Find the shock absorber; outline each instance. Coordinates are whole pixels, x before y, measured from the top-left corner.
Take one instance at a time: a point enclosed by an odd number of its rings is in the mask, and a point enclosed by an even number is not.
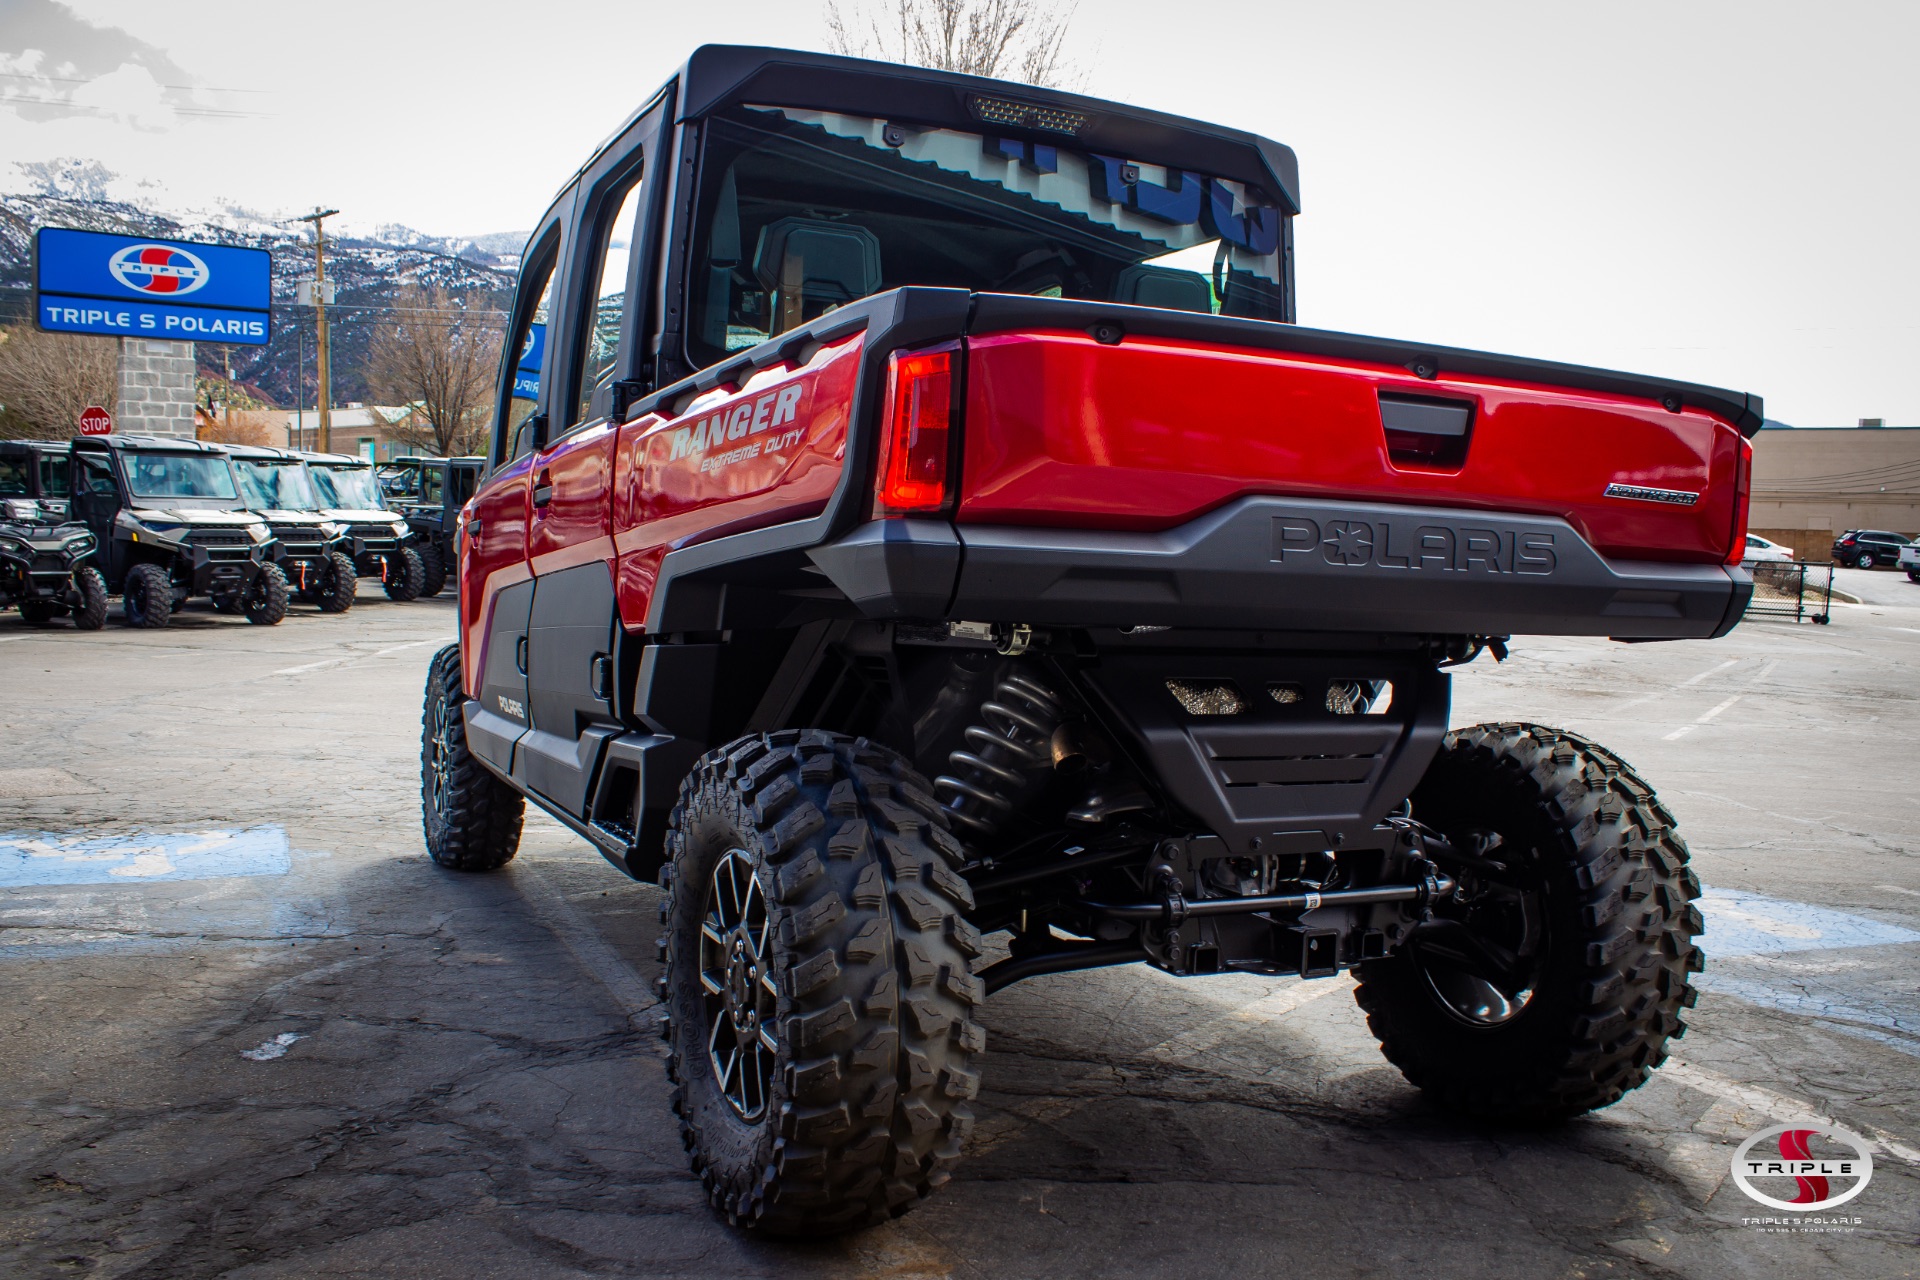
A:
[[[949,754],[951,773],[937,777],[932,784],[954,820],[977,836],[989,836],[1014,809],[1015,799],[1031,780],[1022,770],[1038,769],[1052,764],[1052,738],[1062,719],[1062,706],[1050,690],[1027,674],[1013,673],[996,682],[992,697],[979,708],[980,724],[970,725],[963,733],[964,745]]]

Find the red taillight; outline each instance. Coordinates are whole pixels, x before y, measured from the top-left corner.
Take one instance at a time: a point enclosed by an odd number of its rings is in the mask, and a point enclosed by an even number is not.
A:
[[[1738,565],[1744,559],[1749,523],[1753,449],[1751,440],[1743,438],[1739,443],[1739,455],[1737,463],[1735,495],[1735,521],[1731,549],[1725,563]]]
[[[897,352],[890,357],[886,414],[876,467],[875,516],[935,513],[949,508],[953,495],[950,488],[951,452],[960,424],[960,410],[956,399],[961,350],[957,342],[934,348]]]

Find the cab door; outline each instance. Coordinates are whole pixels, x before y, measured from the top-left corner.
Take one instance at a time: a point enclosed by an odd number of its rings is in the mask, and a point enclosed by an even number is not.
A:
[[[503,383],[492,444],[490,473],[477,489],[456,534],[464,685],[470,696],[465,711],[469,749],[503,774],[513,770],[515,746],[527,729],[527,631],[533,595],[532,571],[528,562],[529,482],[536,451],[550,414],[549,376],[508,368]],[[519,352],[527,337],[548,324],[564,219],[556,215],[537,240],[517,290],[506,352]],[[556,211],[565,212],[571,192],[556,205]]]
[[[645,162],[661,113],[656,111],[636,122],[582,179],[573,237],[563,269],[563,319],[548,345],[558,355],[554,439],[534,455],[529,483],[528,558],[535,586],[528,632],[528,706],[531,724],[515,764],[527,785],[571,814],[584,815],[587,791],[603,743],[620,731],[614,696],[618,626],[614,601],[612,511],[617,423],[610,420],[617,384],[632,377],[644,318],[653,185]]]

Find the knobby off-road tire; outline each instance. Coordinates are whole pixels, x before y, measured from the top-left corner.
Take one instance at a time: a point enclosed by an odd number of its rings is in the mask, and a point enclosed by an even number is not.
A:
[[[357,576],[352,559],[343,553],[335,552],[326,556],[326,569],[319,575],[320,581],[311,591],[314,601],[323,613],[340,614],[350,610],[356,598]]]
[[[448,575],[448,565],[438,546],[430,544],[423,547],[418,553],[422,567],[422,578],[418,596],[425,598],[437,596],[444,589]]]
[[[163,567],[149,563],[136,564],[128,571],[123,587],[123,614],[128,625],[137,628],[154,629],[166,627],[172,609],[173,593],[169,575]]]
[[[427,677],[423,710],[422,765],[423,826],[428,854],[440,866],[463,871],[490,871],[502,867],[516,855],[524,815],[525,799],[472,756],[465,741],[459,645],[448,645],[435,655]]]
[[[48,624],[56,615],[56,606],[46,601],[22,601],[18,607],[24,622],[30,625],[39,626]]]
[[[1471,848],[1470,831],[1496,831],[1503,841],[1483,855],[1514,868],[1506,882],[1532,887],[1538,924],[1537,964],[1530,992],[1517,1012],[1491,1025],[1475,1023],[1439,994],[1449,973],[1422,965],[1419,944],[1360,967],[1356,997],[1385,1055],[1414,1084],[1443,1105],[1485,1121],[1542,1124],[1611,1104],[1642,1083],[1666,1057],[1666,1042],[1685,1033],[1680,1014],[1697,1000],[1688,975],[1703,968],[1694,938],[1704,927],[1694,900],[1701,890],[1672,815],[1643,780],[1615,754],[1575,734],[1523,723],[1499,723],[1454,731],[1412,797],[1413,817]],[[1442,903],[1435,913],[1460,915],[1468,907]]]
[[[397,602],[409,602],[420,596],[423,571],[420,556],[413,548],[403,547],[387,561],[387,570],[383,586],[388,597]]]
[[[974,1118],[968,1104],[979,1088],[973,1061],[986,1039],[974,1016],[985,995],[969,964],[980,952],[980,934],[960,913],[973,899],[957,869],[961,851],[925,781],[894,752],[826,731],[788,731],[741,739],[704,757],[684,783],[668,829],[662,990],[674,1106],[692,1162],[714,1206],[735,1224],[778,1235],[825,1235],[897,1217],[948,1180]],[[765,966],[740,989],[761,1007],[751,1042],[759,1049],[723,1081],[713,1047],[743,1042],[735,1022],[714,987],[712,924],[722,912],[715,871],[726,865],[761,905],[760,924],[746,926]],[[740,1085],[764,1065],[764,1094]],[[727,1096],[730,1087],[759,1110],[747,1115]]]
[[[283,572],[277,564],[263,564],[247,590],[243,602],[243,611],[249,624],[269,626],[278,625],[287,615],[289,604],[289,587]]]
[[[75,599],[69,609],[76,628],[83,630],[99,630],[104,627],[108,612],[108,595],[103,575],[93,566],[83,566],[74,573],[73,591]]]

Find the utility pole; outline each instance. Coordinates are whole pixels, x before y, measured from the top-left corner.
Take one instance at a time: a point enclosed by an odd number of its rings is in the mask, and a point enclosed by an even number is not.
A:
[[[314,291],[317,325],[317,355],[319,386],[317,392],[319,414],[317,452],[330,452],[330,349],[326,309],[327,293],[324,261],[325,243],[323,219],[337,214],[339,210],[321,210],[317,206],[315,212],[297,220],[314,224],[316,260],[316,277]]]

